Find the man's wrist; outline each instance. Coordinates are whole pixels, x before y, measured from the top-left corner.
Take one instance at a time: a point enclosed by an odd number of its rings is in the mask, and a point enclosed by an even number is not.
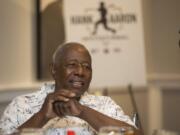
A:
[[[44,114],[44,112],[40,110],[40,111],[35,114],[36,116],[37,114],[37,116],[41,122],[40,122],[43,127],[44,125],[44,124],[48,122],[50,119],[46,114],[45,112]]]
[[[79,118],[84,119],[84,115],[87,109],[87,107],[83,105],[81,105],[81,110],[79,115],[78,116]]]

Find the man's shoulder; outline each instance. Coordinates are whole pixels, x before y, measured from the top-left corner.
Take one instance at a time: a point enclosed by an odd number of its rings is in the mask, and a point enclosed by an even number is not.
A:
[[[101,95],[93,94],[86,92],[85,96],[93,98],[106,99],[112,99],[108,96]]]
[[[49,84],[45,83],[40,87],[40,89],[32,91],[34,92],[24,94],[22,95],[17,96],[15,99],[26,99],[35,98],[41,96],[46,95],[54,90],[54,84]]]
[[[35,92],[23,94],[24,95],[20,95],[16,97],[12,100],[12,103],[21,104],[28,104],[30,100],[32,102],[34,99],[38,97],[39,93],[39,91],[35,91]]]
[[[97,95],[86,93],[85,94],[82,98],[83,101],[90,102],[108,102],[113,100],[110,98],[111,97],[101,95]]]
[[[51,87],[53,87],[53,85],[49,84],[45,84],[38,90],[34,90],[33,92],[24,94],[22,95],[20,95],[16,97],[11,101],[13,102],[26,104],[30,104],[34,102],[38,102],[42,100],[44,100],[45,96],[46,98],[47,93],[51,92]]]

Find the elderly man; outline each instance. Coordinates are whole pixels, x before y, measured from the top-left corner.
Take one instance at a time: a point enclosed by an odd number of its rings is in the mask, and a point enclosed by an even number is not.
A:
[[[96,96],[88,94],[87,90],[91,81],[92,76],[91,57],[87,49],[83,45],[76,43],[71,42],[60,46],[54,53],[52,62],[51,67],[51,72],[53,77],[55,81],[55,84],[46,84],[42,87],[40,91],[34,93],[21,96],[15,98],[12,102],[6,109],[0,121],[0,129],[6,133],[10,132],[11,134],[15,129],[30,128],[42,128],[49,129],[56,128],[77,127],[81,127],[87,133],[94,134],[103,126],[129,126],[133,128],[137,131],[129,117],[124,114],[122,110],[111,98],[103,96]]]

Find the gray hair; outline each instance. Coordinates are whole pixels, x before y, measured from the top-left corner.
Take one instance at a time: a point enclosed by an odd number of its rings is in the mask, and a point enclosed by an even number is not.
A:
[[[64,43],[59,45],[53,54],[52,59],[52,64],[57,64],[57,59],[62,58],[63,54],[64,56],[65,49],[69,48],[70,47],[74,44],[74,45],[78,45],[82,47],[86,50],[87,50],[88,54],[89,52],[85,46],[79,43],[75,42],[67,42],[69,43]],[[91,57],[89,53],[90,59]]]
[[[67,43],[62,43],[64,44],[60,44],[57,48],[53,54],[52,59],[52,63],[55,64],[57,60],[56,60],[58,56],[58,55],[62,54],[62,53],[64,49],[63,49],[66,44]]]

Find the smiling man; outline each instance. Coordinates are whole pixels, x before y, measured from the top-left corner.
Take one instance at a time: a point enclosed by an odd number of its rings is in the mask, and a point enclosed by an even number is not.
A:
[[[55,87],[57,91],[60,89],[66,89],[71,91],[75,93],[76,95],[76,97],[80,97],[88,88],[92,77],[91,58],[90,55],[86,49],[82,46],[76,43],[70,43],[66,45],[65,45],[62,47],[58,49],[57,49],[53,57],[52,72],[53,77],[55,81],[56,87]]]
[[[103,96],[96,96],[88,94],[87,90],[88,90],[91,80],[92,76],[91,57],[87,49],[82,45],[78,43],[71,42],[60,46],[55,52],[53,56],[51,67],[51,72],[56,84],[46,84],[42,87],[40,91],[34,93],[21,96],[15,98],[5,111],[0,121],[0,129],[6,133],[12,133],[15,129],[30,128],[61,129],[62,130],[56,130],[56,132],[60,132],[64,129],[70,127],[81,127],[81,128],[85,135],[89,134],[91,135],[95,134],[101,127],[106,126],[128,126],[133,127],[136,133],[138,131],[134,127],[134,123],[130,119],[122,110],[111,98]]]

